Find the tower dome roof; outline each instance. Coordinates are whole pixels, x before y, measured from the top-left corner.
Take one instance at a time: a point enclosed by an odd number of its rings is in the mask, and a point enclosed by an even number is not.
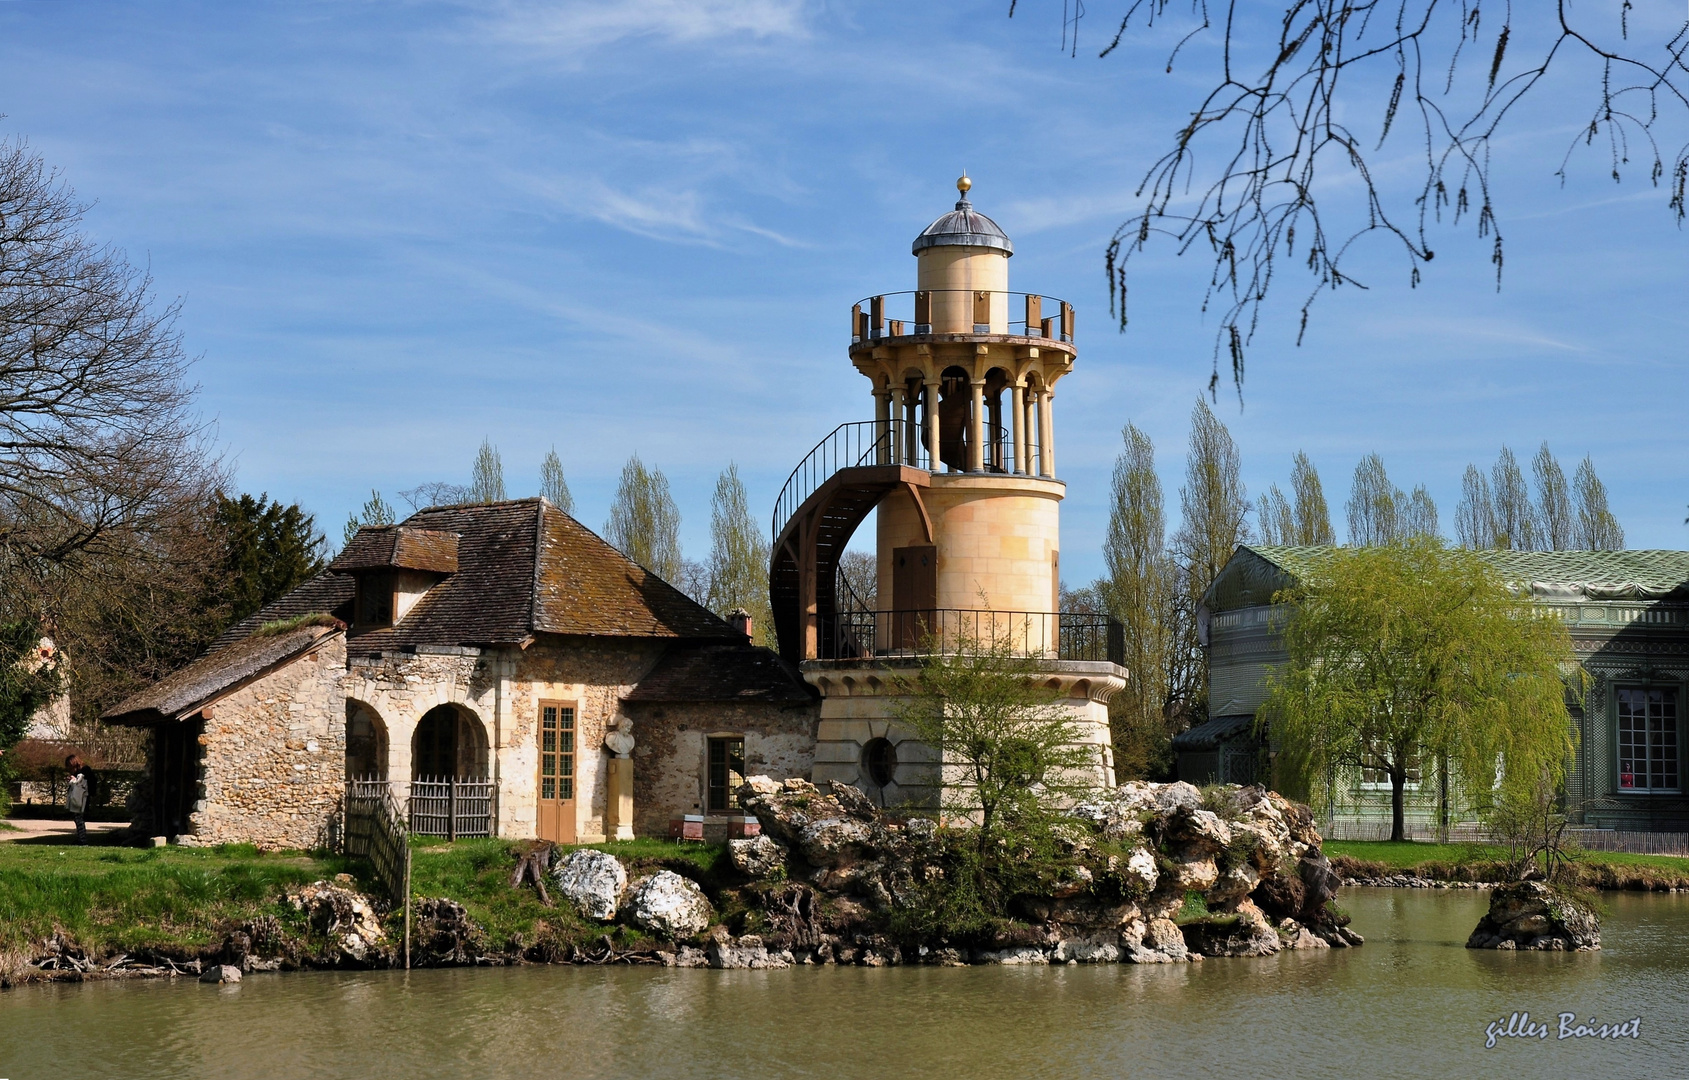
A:
[[[1013,256],[1013,246],[1006,234],[993,220],[975,210],[967,197],[971,183],[965,175],[957,182],[961,197],[953,210],[937,219],[919,234],[912,244],[912,253],[917,254],[928,248],[942,246],[963,246],[980,247],[1000,251],[1007,256]]]

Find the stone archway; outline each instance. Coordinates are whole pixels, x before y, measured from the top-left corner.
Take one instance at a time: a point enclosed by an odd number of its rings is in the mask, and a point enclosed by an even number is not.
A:
[[[412,779],[486,779],[488,764],[488,742],[484,725],[471,711],[455,704],[442,704],[430,710],[418,722],[412,741]]]
[[[348,781],[364,780],[385,781],[388,777],[389,743],[386,725],[372,707],[363,702],[349,700],[346,704],[345,758],[345,775]]]

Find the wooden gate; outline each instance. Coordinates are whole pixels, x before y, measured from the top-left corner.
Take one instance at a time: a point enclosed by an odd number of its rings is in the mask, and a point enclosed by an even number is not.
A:
[[[541,701],[540,706],[540,742],[537,830],[539,839],[562,843],[573,843],[576,838],[575,798],[576,732],[576,709],[571,705]]]

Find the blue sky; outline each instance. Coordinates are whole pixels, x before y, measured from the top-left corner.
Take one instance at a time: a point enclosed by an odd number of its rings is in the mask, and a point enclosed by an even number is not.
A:
[[[954,200],[952,180],[966,166],[976,203],[1016,240],[1010,287],[1068,298],[1079,308],[1079,363],[1056,395],[1058,470],[1067,482],[1063,568],[1076,585],[1100,571],[1108,473],[1126,420],[1151,433],[1173,510],[1190,407],[1207,383],[1214,330],[1198,309],[1208,266],[1161,250],[1136,265],[1131,331],[1111,328],[1101,251],[1132,205],[1131,190],[1196,100],[1197,71],[1164,74],[1159,44],[1096,58],[1106,4],[1096,0],[1076,58],[1061,52],[1061,4],[1048,0],[943,4],[809,3],[792,0],[649,0],[636,4],[113,3],[0,0],[0,135],[25,137],[93,203],[87,226],[149,267],[162,297],[179,297],[202,399],[245,489],[304,503],[331,536],[373,486],[389,496],[428,480],[464,481],[483,437],[499,447],[513,496],[537,491],[540,458],[556,445],[585,523],[602,526],[621,465],[633,451],[672,479],[689,555],[707,552],[709,493],[718,470],[736,460],[762,515],[795,463],[837,423],[872,417],[868,386],[846,360],[848,308],[861,296],[913,287],[909,240]],[[1294,346],[1294,308],[1307,285],[1287,276],[1251,353],[1243,405],[1226,388],[1216,409],[1238,440],[1251,495],[1285,479],[1298,448],[1314,457],[1338,517],[1356,460],[1376,450],[1401,488],[1427,483],[1450,531],[1462,470],[1510,445],[1524,462],[1545,438],[1568,468],[1591,453],[1632,547],[1685,547],[1689,263],[1685,238],[1640,172],[1615,187],[1599,152],[1575,157],[1567,184],[1552,176],[1579,120],[1558,110],[1553,85],[1497,144],[1498,205],[1509,245],[1504,288],[1497,294],[1485,243],[1464,226],[1433,234],[1438,256],[1415,291],[1396,262],[1361,253],[1369,285],[1322,298],[1304,345]],[[1386,154],[1386,177],[1410,171]]]

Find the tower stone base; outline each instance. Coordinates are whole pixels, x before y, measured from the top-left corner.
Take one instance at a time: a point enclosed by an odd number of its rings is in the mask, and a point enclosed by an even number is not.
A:
[[[909,698],[899,694],[899,680],[919,676],[917,661],[885,658],[874,661],[804,661],[801,674],[823,694],[813,774],[814,782],[833,781],[855,785],[882,807],[935,811],[942,805],[938,754],[899,718],[899,709]],[[1115,780],[1107,701],[1125,686],[1126,670],[1108,661],[1043,661],[1039,669],[1050,687],[1059,691],[1084,744],[1097,746],[1097,763],[1091,777],[1099,789],[1113,788]]]

